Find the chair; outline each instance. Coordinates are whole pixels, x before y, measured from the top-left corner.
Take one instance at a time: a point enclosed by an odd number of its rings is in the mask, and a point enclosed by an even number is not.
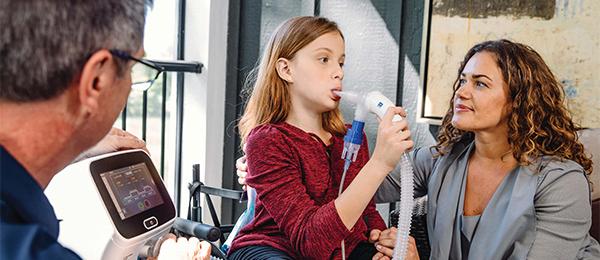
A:
[[[211,256],[212,255],[214,259],[227,259],[227,254],[220,249],[221,247],[213,242],[219,240],[222,245],[225,241],[225,234],[230,234],[235,224],[221,224],[214,205],[210,196],[217,196],[228,199],[239,201],[243,200],[244,191],[217,188],[204,185],[200,180],[200,165],[195,163],[192,167],[192,182],[188,186],[190,193],[190,199],[187,219],[202,224],[201,232],[192,233],[188,227],[185,231],[178,227],[177,229],[189,235],[193,235],[201,239],[209,241],[212,246]],[[215,237],[216,232],[208,233],[206,230],[206,225],[202,223],[202,207],[200,204],[201,195],[203,194],[206,201],[214,227],[219,230],[218,235]]]

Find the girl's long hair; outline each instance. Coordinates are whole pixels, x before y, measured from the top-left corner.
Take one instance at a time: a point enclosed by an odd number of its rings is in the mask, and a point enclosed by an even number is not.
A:
[[[529,46],[503,39],[494,41],[488,41],[477,44],[468,51],[461,64],[454,85],[455,94],[460,76],[467,62],[476,54],[480,52],[488,52],[493,54],[505,80],[508,86],[508,101],[511,105],[508,121],[508,141],[512,148],[512,155],[523,165],[528,165],[538,158],[545,155],[558,157],[572,160],[581,165],[589,175],[592,171],[592,162],[584,152],[584,147],[578,139],[577,128],[565,106],[564,89],[550,69],[539,54]],[[451,123],[453,115],[454,99],[454,94],[450,101],[449,109],[443,119],[435,148],[440,155],[449,152],[453,145],[464,138],[473,139],[473,133],[456,129]]]
[[[250,93],[244,112],[238,124],[242,148],[245,143],[249,133],[254,128],[262,124],[283,122],[287,118],[291,107],[291,101],[288,83],[279,76],[276,70],[276,63],[279,58],[292,59],[298,51],[322,35],[332,32],[336,32],[343,36],[336,23],[322,17],[304,16],[289,19],[281,24],[272,35],[265,49],[259,64],[248,76],[244,92]],[[340,109],[338,108],[322,114],[322,124],[325,130],[335,135],[344,134],[346,130]]]

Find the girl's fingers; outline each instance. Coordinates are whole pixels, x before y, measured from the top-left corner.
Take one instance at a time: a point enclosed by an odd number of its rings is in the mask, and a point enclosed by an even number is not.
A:
[[[244,155],[236,160],[236,167],[238,171],[242,171],[245,172],[247,171],[246,156]]]
[[[381,121],[379,125],[380,128],[386,128],[391,125],[393,116],[395,115],[395,107],[389,107],[383,117],[382,116]]]
[[[241,177],[238,178],[238,183],[241,185],[245,185],[245,178]]]
[[[374,230],[371,230],[369,238],[369,242],[372,242],[370,243],[377,241],[380,237],[381,231],[377,229],[372,229]]]
[[[240,177],[245,178],[247,174],[247,171],[239,170],[239,168],[236,172],[237,176]]]

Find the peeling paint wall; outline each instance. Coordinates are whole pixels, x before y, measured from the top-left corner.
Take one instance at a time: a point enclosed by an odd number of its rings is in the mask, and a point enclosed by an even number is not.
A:
[[[433,14],[445,16],[449,17],[456,16],[467,18],[483,18],[501,16],[524,17],[537,17],[545,19],[550,19],[554,16],[555,4],[555,0],[538,0],[534,1],[526,0],[514,0],[510,1],[502,0],[479,0],[475,1],[453,0],[442,0],[440,1],[433,1]]]
[[[567,97],[568,106],[576,122],[585,127],[600,127],[600,69],[600,28],[598,24],[600,13],[600,1],[586,0],[566,0],[536,1],[525,6],[521,9],[513,8],[524,1],[502,1],[506,12],[491,11],[487,7],[479,5],[467,5],[461,1],[434,0],[433,5],[433,15],[431,21],[430,43],[426,98],[425,105],[425,115],[442,117],[447,109],[448,101],[452,95],[452,83],[456,77],[459,64],[467,50],[475,44],[484,40],[506,38],[529,45],[538,51],[564,86]],[[552,16],[548,15],[550,3],[552,5]],[[489,0],[484,2],[498,2]]]

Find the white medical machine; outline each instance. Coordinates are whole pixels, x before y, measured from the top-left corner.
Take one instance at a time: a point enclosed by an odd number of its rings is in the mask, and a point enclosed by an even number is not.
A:
[[[148,155],[143,150],[129,150],[104,155],[88,159],[71,166],[56,176],[47,189],[46,193],[54,207],[61,226],[59,241],[85,258],[98,259],[136,259],[140,256],[146,256],[148,249],[152,249],[154,242],[171,229],[176,217],[175,207],[161,178]]]

